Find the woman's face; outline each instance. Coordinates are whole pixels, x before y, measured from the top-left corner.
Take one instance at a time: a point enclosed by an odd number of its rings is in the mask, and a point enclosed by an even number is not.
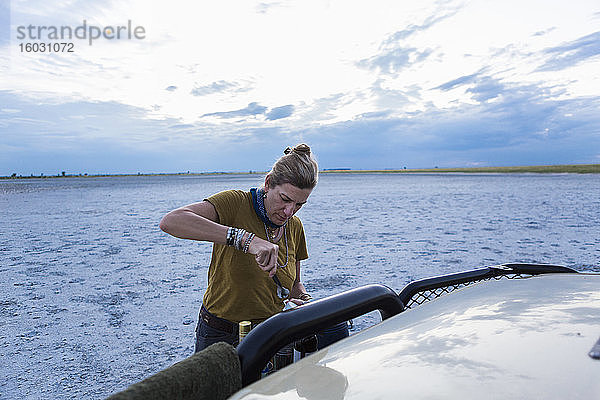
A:
[[[268,188],[267,196],[264,200],[268,218],[274,223],[278,225],[282,225],[298,211],[306,202],[313,189],[301,189],[288,183],[285,183],[272,187],[265,186]]]

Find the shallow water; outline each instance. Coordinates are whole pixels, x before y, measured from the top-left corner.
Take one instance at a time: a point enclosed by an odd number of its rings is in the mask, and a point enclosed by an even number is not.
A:
[[[260,175],[228,175],[220,176],[168,176],[10,180],[0,182],[0,271],[4,278],[0,284],[1,301],[0,340],[0,398],[103,398],[192,354],[196,315],[204,292],[211,248],[209,244],[175,239],[157,229],[161,216],[173,208],[200,200],[217,191],[232,188],[246,189],[261,183]],[[369,283],[383,283],[398,291],[411,280],[506,262],[552,263],[590,271],[600,271],[600,175],[491,174],[487,175],[443,174],[330,174],[322,175],[319,184],[299,214],[305,226],[311,258],[303,263],[303,282],[316,299]],[[376,312],[355,321],[358,330],[377,321]]]

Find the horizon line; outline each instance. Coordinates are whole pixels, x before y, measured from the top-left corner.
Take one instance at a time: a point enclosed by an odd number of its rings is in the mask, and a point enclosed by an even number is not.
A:
[[[455,167],[408,168],[364,169],[355,169],[342,167],[338,168],[324,168],[318,172],[323,174],[334,173],[450,173],[454,172],[463,173],[562,173],[600,173],[600,163],[596,164],[573,164],[539,165],[497,166]],[[250,170],[247,172],[224,171],[184,172],[172,172],[104,173],[90,174],[86,173],[72,174],[68,174],[64,171],[55,175],[18,175],[15,173],[9,176],[0,176],[0,179],[62,178],[85,177],[115,177],[138,176],[166,176],[195,175],[260,175],[265,174],[269,171],[256,171]]]

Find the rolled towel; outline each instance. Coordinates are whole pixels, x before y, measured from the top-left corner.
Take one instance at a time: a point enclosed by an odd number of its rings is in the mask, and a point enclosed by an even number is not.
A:
[[[151,400],[166,399],[191,400],[226,399],[241,388],[242,383],[240,362],[235,348],[227,343],[221,342],[212,345],[158,373],[130,386],[126,389],[110,396],[106,400]]]

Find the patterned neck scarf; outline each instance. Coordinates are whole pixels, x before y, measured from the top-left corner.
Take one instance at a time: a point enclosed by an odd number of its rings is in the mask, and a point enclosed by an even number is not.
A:
[[[261,188],[251,188],[250,191],[252,198],[254,209],[259,218],[263,221],[263,223],[269,227],[275,229],[284,225],[278,225],[271,222],[267,215],[266,210],[264,204],[264,190]]]

